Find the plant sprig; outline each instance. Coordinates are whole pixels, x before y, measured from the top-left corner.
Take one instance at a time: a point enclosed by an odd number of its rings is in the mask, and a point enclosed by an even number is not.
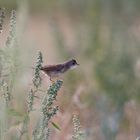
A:
[[[33,109],[34,100],[36,96],[36,94],[38,91],[39,86],[41,86],[41,82],[42,80],[40,74],[40,70],[42,66],[43,60],[42,53],[40,52],[39,51],[36,64],[34,72],[34,76],[32,81],[33,83],[33,88],[32,86],[28,94],[28,102],[27,100],[28,106],[28,113],[29,113],[34,110]]]
[[[56,106],[55,107],[54,102],[56,99],[57,94],[63,83],[63,81],[59,80],[58,80],[50,86],[42,101],[41,110],[41,114],[42,114],[33,132],[33,140],[48,140],[49,132],[50,132],[49,129],[49,123],[51,119],[56,113],[58,110],[58,106]]]
[[[0,32],[1,34],[3,30],[3,26],[5,15],[5,8],[0,8]]]
[[[73,119],[72,120],[74,129],[72,139],[75,140],[84,140],[85,139],[85,135],[83,131],[81,129],[81,125],[79,119],[77,115],[73,115]]]

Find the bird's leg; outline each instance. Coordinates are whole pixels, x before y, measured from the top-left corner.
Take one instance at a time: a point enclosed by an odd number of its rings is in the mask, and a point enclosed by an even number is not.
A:
[[[54,79],[53,81],[51,76],[50,77],[50,81],[54,84],[55,83]]]
[[[59,76],[59,80],[63,81],[63,80],[62,76]]]

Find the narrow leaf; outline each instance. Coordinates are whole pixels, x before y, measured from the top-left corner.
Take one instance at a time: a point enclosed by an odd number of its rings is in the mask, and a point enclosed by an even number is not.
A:
[[[60,131],[61,130],[59,126],[57,124],[53,122],[51,122],[54,127],[58,130]]]

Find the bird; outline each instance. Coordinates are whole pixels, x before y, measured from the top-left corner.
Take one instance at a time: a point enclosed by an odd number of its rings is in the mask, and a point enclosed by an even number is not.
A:
[[[74,68],[78,66],[79,65],[75,59],[73,59],[66,61],[66,62],[54,65],[48,65],[42,66],[40,70],[42,71],[50,77],[50,81],[54,81],[51,79],[54,78],[61,76],[61,75],[69,70]]]

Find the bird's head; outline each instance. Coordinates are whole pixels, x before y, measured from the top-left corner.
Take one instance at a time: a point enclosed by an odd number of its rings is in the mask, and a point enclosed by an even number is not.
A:
[[[67,66],[71,69],[72,69],[78,66],[79,65],[75,59],[72,59],[67,62]]]

